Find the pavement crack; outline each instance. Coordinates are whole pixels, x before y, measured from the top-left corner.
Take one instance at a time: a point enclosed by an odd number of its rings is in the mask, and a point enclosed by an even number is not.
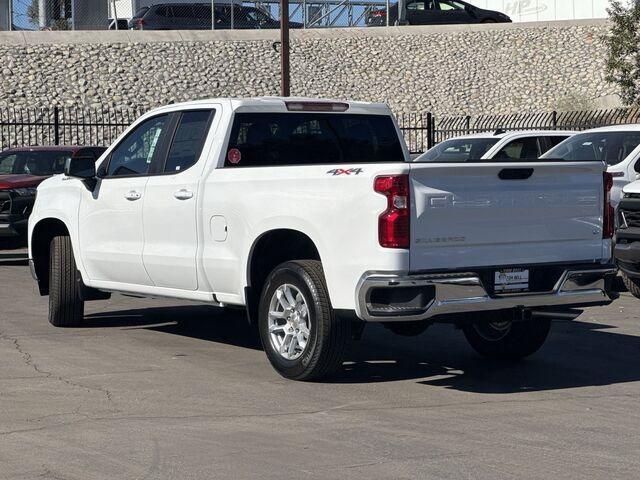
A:
[[[40,368],[34,361],[30,353],[26,351],[20,342],[16,337],[8,337],[0,333],[0,339],[8,340],[12,343],[14,348],[21,356],[24,364],[30,367],[39,374],[43,375],[48,378],[52,376],[53,374]]]
[[[10,341],[13,346],[14,350],[18,352],[22,358],[24,364],[33,369],[36,373],[40,374],[43,378],[50,378],[61,382],[69,386],[83,389],[89,392],[99,392],[105,396],[107,402],[111,403],[113,400],[113,395],[111,391],[106,388],[98,386],[90,386],[55,374],[40,367],[34,360],[31,354],[26,350],[17,337],[10,337],[0,333],[0,340]]]

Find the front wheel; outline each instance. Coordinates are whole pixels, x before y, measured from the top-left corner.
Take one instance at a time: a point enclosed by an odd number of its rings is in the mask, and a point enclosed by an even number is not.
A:
[[[53,238],[50,248],[49,283],[49,322],[56,327],[77,327],[82,324],[84,316],[84,303],[80,297],[80,280],[74,257],[70,238],[66,236],[58,236]]]
[[[318,380],[331,374],[340,367],[344,350],[350,337],[350,322],[342,320],[334,314],[330,303],[321,263],[317,261],[306,260],[287,262],[275,268],[268,277],[264,287],[259,306],[259,330],[262,343],[268,358],[275,369],[285,378],[307,381]]]
[[[505,360],[516,360],[524,358],[533,354],[539,350],[545,342],[549,334],[551,322],[549,318],[537,318],[525,321],[515,322],[496,313],[495,317],[487,321],[480,321],[464,327],[464,333],[467,340],[474,350],[484,357]]]

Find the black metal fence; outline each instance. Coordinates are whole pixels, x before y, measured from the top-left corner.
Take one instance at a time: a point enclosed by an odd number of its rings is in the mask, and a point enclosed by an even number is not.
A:
[[[71,107],[54,107],[52,108],[8,108],[0,109],[0,150],[10,147],[20,146],[79,145],[107,146],[117,138],[123,130],[133,122],[143,112],[138,109],[83,109]]]
[[[569,130],[578,131],[612,125],[640,123],[640,107],[600,110],[564,112],[550,112],[504,115],[461,116],[451,117],[436,117],[425,113],[422,120],[414,122],[416,125],[431,122],[425,127],[426,142],[420,142],[420,137],[408,137],[407,142],[412,153],[418,153],[452,137],[499,130],[512,131],[537,130]]]
[[[411,153],[422,153],[436,144],[456,136],[495,131],[499,129],[507,131],[538,130],[583,130],[602,126],[640,123],[640,108],[619,108],[606,110],[534,113],[528,114],[438,117],[429,113],[402,114],[398,116],[398,122]],[[108,146],[145,110],[135,108],[113,109],[89,109],[69,107],[52,107],[54,108],[0,109],[0,150],[15,146],[42,145],[83,145]]]

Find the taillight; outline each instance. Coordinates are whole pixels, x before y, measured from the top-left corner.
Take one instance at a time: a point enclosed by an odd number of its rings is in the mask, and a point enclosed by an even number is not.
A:
[[[141,18],[135,20],[135,25],[137,29],[143,30],[144,24],[145,23],[143,19]]]
[[[614,219],[615,211],[611,203],[611,192],[613,185],[613,175],[605,171],[603,175],[604,195],[603,229],[603,238],[608,239],[612,238],[614,234]]]
[[[395,175],[391,176],[380,176],[375,179],[374,186],[374,191],[387,197],[387,209],[380,215],[378,228],[379,242],[382,247],[389,248],[409,248],[410,241],[409,182],[408,175]]]
[[[384,10],[377,10],[372,12],[371,11],[371,16],[374,17],[386,17],[386,11]]]

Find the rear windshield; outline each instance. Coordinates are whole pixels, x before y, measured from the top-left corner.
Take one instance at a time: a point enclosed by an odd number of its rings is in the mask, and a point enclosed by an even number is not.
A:
[[[0,154],[0,175],[9,174],[25,174],[39,176],[46,176],[63,172],[66,160],[72,156],[72,151],[35,151],[31,152],[7,152]]]
[[[416,159],[415,162],[433,162],[456,163],[469,161],[471,159],[479,159],[489,151],[499,140],[499,138],[469,138],[465,139],[453,139],[442,142],[425,153]]]
[[[640,144],[640,131],[629,131],[627,132],[594,132],[578,134],[567,139],[545,154],[542,158],[549,159],[557,159],[569,161],[604,161],[610,166],[618,164],[628,157]]]
[[[323,113],[237,113],[235,117],[227,154],[225,165],[229,167],[364,163],[389,162],[405,162],[402,146],[391,116]]]

